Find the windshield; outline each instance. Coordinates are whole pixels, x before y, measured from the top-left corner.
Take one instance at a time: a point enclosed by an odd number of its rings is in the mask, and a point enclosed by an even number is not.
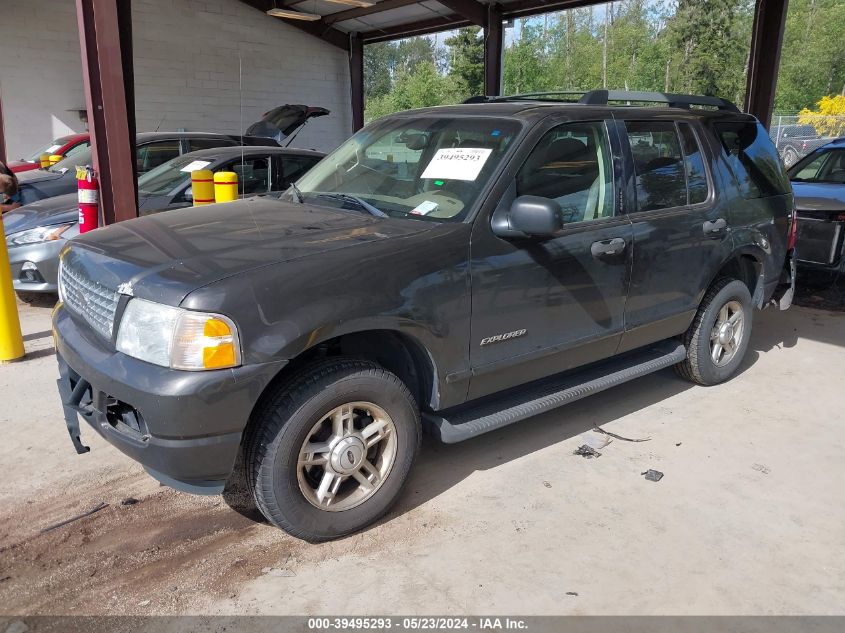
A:
[[[817,152],[806,157],[789,170],[790,180],[794,182],[809,182],[822,183],[845,184],[845,148],[836,148]]]
[[[348,140],[314,167],[283,196],[287,199],[381,215],[441,221],[459,221],[467,215],[520,129],[516,121],[478,117],[468,118],[420,118],[391,118],[367,127]]]
[[[56,173],[64,173],[69,170],[74,171],[77,166],[93,165],[92,151],[90,147],[87,147],[60,161],[54,165],[50,166],[47,170]]]
[[[44,154],[51,155],[63,147],[71,137],[64,137],[55,140],[41,147],[27,157],[22,160],[29,162],[39,162],[40,156]]]
[[[193,158],[189,155],[184,155],[162,164],[141,176],[138,181],[139,193],[156,195],[168,194],[176,187],[190,180],[190,172],[201,169],[206,169],[213,161]]]

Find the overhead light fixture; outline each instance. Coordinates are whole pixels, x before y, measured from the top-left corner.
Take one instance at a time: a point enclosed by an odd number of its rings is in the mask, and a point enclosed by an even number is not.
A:
[[[376,3],[368,0],[327,0],[330,2],[352,6],[357,7],[361,7],[365,8],[373,6]]]
[[[268,10],[266,13],[271,16],[275,17],[308,21],[315,21],[320,20],[322,16],[317,14],[301,12],[287,9],[274,8]]]

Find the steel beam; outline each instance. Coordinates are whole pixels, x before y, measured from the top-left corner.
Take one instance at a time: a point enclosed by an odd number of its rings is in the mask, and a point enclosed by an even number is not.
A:
[[[788,5],[788,0],[757,0],[752,30],[751,49],[749,59],[745,103],[745,110],[758,118],[768,130],[770,125],[774,107],[779,65]]]
[[[351,34],[350,39],[349,66],[351,89],[351,98],[352,114],[353,132],[356,132],[364,126],[364,80],[363,39],[357,34]]]
[[[135,138],[134,83],[132,57],[131,0],[76,0],[77,14],[83,70],[83,80],[91,139],[94,166],[100,182],[100,204],[103,226],[138,216]]]
[[[441,4],[478,26],[484,27],[487,19],[487,8],[482,4],[473,0],[436,0]]]
[[[486,95],[497,96],[501,94],[502,88],[503,46],[504,46],[503,35],[502,10],[500,5],[489,4],[486,11],[484,38],[484,90]]]
[[[309,22],[294,20],[287,20],[279,18],[273,18],[284,22],[284,24],[294,27],[344,50],[348,50],[349,46],[349,40],[347,34],[331,27],[330,25],[322,21]],[[280,2],[275,2],[272,0],[241,0],[241,2],[265,13],[267,10],[278,7],[287,6]]]
[[[323,17],[322,22],[329,25],[344,21],[374,14],[419,3],[419,0],[382,0],[369,7],[356,7],[351,9],[339,11],[335,13],[329,14]]]

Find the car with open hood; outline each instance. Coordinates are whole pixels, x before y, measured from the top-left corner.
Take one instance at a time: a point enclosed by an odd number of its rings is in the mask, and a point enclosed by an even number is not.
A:
[[[139,214],[143,215],[192,206],[191,172],[196,170],[229,171],[238,174],[238,196],[279,195],[320,160],[325,155],[315,151],[266,146],[233,146],[195,151],[174,158],[142,175],[138,182]],[[22,298],[28,299],[31,294],[56,293],[59,255],[66,241],[79,234],[77,194],[72,193],[41,200],[19,208],[4,215],[4,223],[14,288]]]
[[[574,99],[571,94],[483,98],[473,103],[403,112],[373,122],[343,143],[277,198],[263,197],[142,217],[88,233],[68,243],[61,256],[58,305],[52,316],[66,426],[77,452],[87,452],[80,419],[169,487],[253,504],[271,523],[300,538],[318,542],[352,533],[383,516],[399,497],[420,447],[423,428],[445,443],[467,440],[669,366],[693,383],[714,386],[738,372],[748,347],[755,310],[771,305],[788,308],[794,288],[794,209],[792,191],[776,150],[762,124],[727,101],[711,97],[599,91]]]
[[[328,115],[329,111],[324,108],[288,104],[276,108],[264,114],[261,120],[251,125],[244,135],[197,132],[157,132],[139,133],[136,138],[136,169],[139,176],[172,159],[190,152],[217,147],[254,146],[290,146],[298,132],[312,119]],[[77,191],[76,167],[92,164],[91,147],[86,147],[44,170],[35,170],[22,173],[18,177],[23,205],[40,200]]]

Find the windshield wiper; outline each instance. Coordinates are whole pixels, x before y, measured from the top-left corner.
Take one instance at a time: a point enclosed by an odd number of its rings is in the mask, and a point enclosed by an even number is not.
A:
[[[384,218],[389,217],[388,215],[371,204],[360,198],[349,194],[341,193],[321,193],[316,196],[339,200],[345,202],[353,204],[366,211],[370,214],[376,217],[380,217]]]
[[[295,183],[291,182],[290,187],[292,190],[298,203],[304,204],[304,197],[302,193],[296,185]]]

